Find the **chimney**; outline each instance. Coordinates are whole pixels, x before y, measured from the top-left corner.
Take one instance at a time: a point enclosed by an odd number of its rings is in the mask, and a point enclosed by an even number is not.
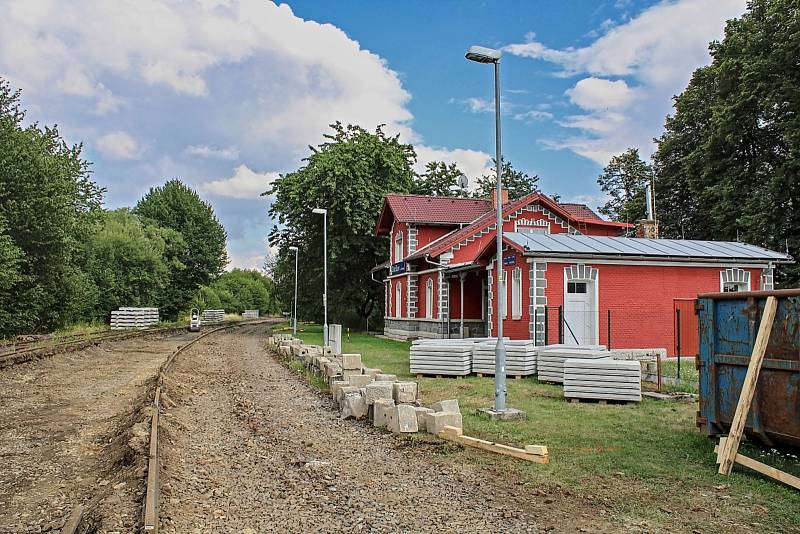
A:
[[[501,188],[502,202],[503,205],[508,204],[509,200],[509,196],[508,189],[504,188]],[[491,192],[491,201],[492,207],[495,207],[497,203],[496,188],[493,188]]]
[[[658,239],[659,235],[658,222],[655,218],[654,211],[654,202],[651,184],[647,184],[645,189],[646,211],[646,218],[637,221],[636,230],[636,237],[639,238]]]

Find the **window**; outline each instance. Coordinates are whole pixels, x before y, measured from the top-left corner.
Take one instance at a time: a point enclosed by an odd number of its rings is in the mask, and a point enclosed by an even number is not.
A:
[[[398,232],[395,238],[394,251],[394,262],[396,263],[402,261],[404,256],[403,245],[403,236],[402,232]]]
[[[738,292],[747,290],[743,283],[736,282],[727,282],[723,284],[723,289],[722,287],[723,292]]]
[[[504,269],[502,272],[502,280],[498,294],[501,292],[505,298],[503,300],[503,306],[501,315],[502,319],[506,319],[508,311],[508,300],[509,302],[507,287],[507,282],[508,274]]]
[[[398,280],[395,287],[395,317],[401,317],[402,305],[402,285]]]
[[[512,286],[511,290],[512,308],[512,319],[521,319],[522,315],[522,268],[515,268],[512,272]]]
[[[568,282],[567,293],[572,294],[583,294],[587,293],[587,282]]]
[[[750,291],[750,272],[739,268],[729,268],[720,272],[720,288],[722,292],[731,292]]]
[[[433,318],[434,290],[434,284],[432,279],[428,279],[426,283],[425,302],[426,309],[425,313],[425,317],[429,319]]]

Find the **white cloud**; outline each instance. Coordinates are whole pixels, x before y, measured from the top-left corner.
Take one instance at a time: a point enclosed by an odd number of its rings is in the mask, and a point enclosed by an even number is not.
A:
[[[464,149],[455,149],[433,148],[422,145],[415,147],[418,157],[418,161],[415,167],[416,172],[420,173],[424,172],[426,164],[431,161],[443,161],[446,163],[456,163],[461,170],[468,179],[470,188],[476,187],[478,177],[491,173],[492,163],[492,156],[484,152],[480,151]]]
[[[554,117],[552,113],[544,111],[538,110],[528,110],[530,111],[515,114],[513,117],[515,120],[519,120],[529,122],[533,122],[539,120],[548,120]]]
[[[100,137],[96,140],[94,145],[97,150],[106,157],[117,160],[125,160],[136,159],[140,153],[140,148],[136,140],[130,135],[122,131],[116,131]]]
[[[270,187],[279,176],[279,173],[275,172],[258,173],[250,169],[245,164],[237,166],[232,177],[211,181],[203,184],[203,190],[212,194],[225,197],[244,199],[250,199],[257,198]]]
[[[527,42],[506,46],[503,50],[517,56],[547,61],[560,67],[559,76],[589,75],[566,92],[572,103],[591,113],[584,115],[573,115],[561,121],[562,126],[578,130],[584,135],[572,135],[564,139],[550,139],[543,142],[549,147],[569,149],[602,165],[606,164],[610,156],[631,147],[637,147],[645,156],[653,151],[652,138],[658,135],[665,115],[671,112],[671,97],[684,89],[695,69],[709,63],[708,42],[722,38],[726,20],[740,16],[746,10],[746,0],[678,0],[662,2],[645,10],[625,23],[615,26],[604,22],[601,31],[606,32],[587,46],[578,48],[552,49],[528,36]]]
[[[578,81],[575,86],[569,89],[565,93],[575,105],[588,110],[596,110],[620,108],[626,107],[634,96],[634,92],[624,80],[611,81],[594,77],[589,77]]]
[[[236,160],[239,156],[239,151],[234,147],[228,147],[222,148],[214,146],[204,145],[190,145],[185,148],[184,152],[189,155],[211,158],[216,158],[226,160]]]

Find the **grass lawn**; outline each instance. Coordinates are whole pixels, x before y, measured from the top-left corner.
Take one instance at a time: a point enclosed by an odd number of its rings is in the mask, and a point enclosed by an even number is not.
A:
[[[617,526],[662,531],[781,531],[800,531],[800,492],[737,466],[730,478],[717,475],[712,443],[701,435],[695,424],[696,403],[683,403],[645,399],[638,406],[583,404],[570,404],[564,400],[561,386],[543,384],[532,378],[508,381],[508,404],[527,411],[528,419],[521,422],[493,422],[479,415],[478,410],[493,404],[493,378],[425,378],[418,380],[423,401],[426,405],[441,399],[458,398],[462,408],[465,434],[514,445],[539,444],[548,445],[552,462],[545,466],[504,459],[481,452],[453,452],[471,461],[504,469],[522,478],[527,485],[564,492],[587,501],[594,511],[599,506]],[[408,357],[410,343],[383,339],[360,333],[343,336],[343,351],[362,354],[364,365],[410,379]],[[743,446],[743,453],[799,476],[800,468],[795,458],[763,453],[753,446]],[[320,344],[322,339],[319,325],[299,325],[298,336],[309,344]]]

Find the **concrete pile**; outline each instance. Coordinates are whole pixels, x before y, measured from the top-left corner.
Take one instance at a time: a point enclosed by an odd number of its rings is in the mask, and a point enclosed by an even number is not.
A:
[[[249,319],[258,319],[259,317],[259,310],[255,309],[257,310],[245,310],[241,313],[242,318]]]
[[[201,318],[201,324],[211,324],[223,322],[225,313],[222,309],[207,309],[202,311]]]
[[[537,348],[532,340],[504,340],[506,351],[506,371],[508,376],[528,376],[536,374],[537,368]],[[495,356],[496,340],[488,340],[476,344],[473,351],[472,362],[472,372],[491,375],[495,374]]]
[[[120,307],[118,310],[111,312],[110,323],[110,329],[140,329],[158,325],[159,321],[159,308]]]
[[[639,361],[632,361],[616,360],[611,358],[591,359],[579,358],[581,359],[569,359],[564,362],[564,396],[569,399],[613,400],[635,402],[641,402],[641,373]]]
[[[477,338],[455,339],[450,340],[444,339],[421,340],[413,341],[410,350],[410,370],[411,374],[430,375],[465,376],[472,373],[472,356]]]
[[[436,434],[446,426],[463,427],[461,415],[457,400],[440,401],[429,408],[421,406],[419,399],[419,390],[417,382],[398,380],[396,375],[383,373],[380,369],[364,367],[360,354],[334,354],[330,347],[306,345],[290,336],[272,336],[268,338],[268,347],[288,359],[301,362],[313,373],[323,377],[329,385],[331,395],[340,412],[342,419],[368,420],[377,428],[384,428],[395,433],[407,433],[426,432]]]
[[[563,383],[563,376],[564,362],[570,358],[596,359],[608,357],[608,353],[603,346],[595,345],[582,345],[578,346],[558,345],[545,345],[537,348],[537,376],[540,381],[544,381],[558,383]]]

